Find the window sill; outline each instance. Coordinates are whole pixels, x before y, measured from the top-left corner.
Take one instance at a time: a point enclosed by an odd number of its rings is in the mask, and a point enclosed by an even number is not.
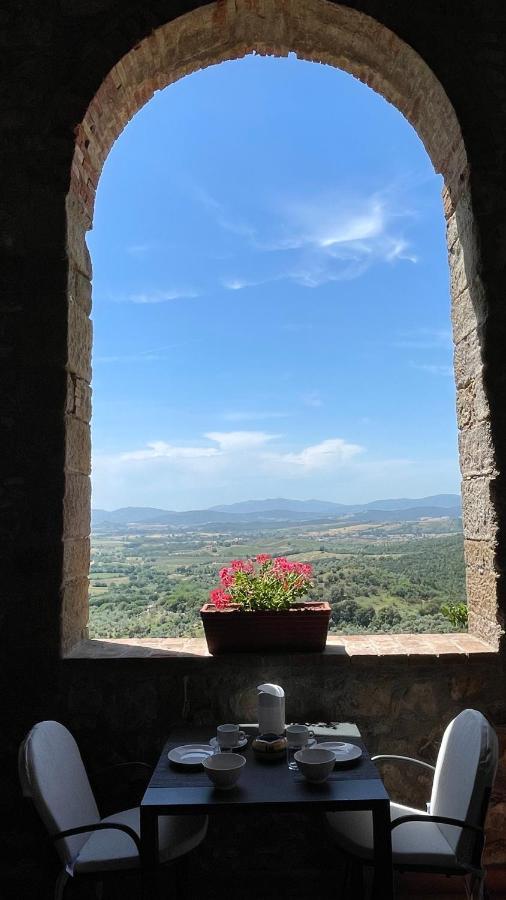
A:
[[[403,658],[420,661],[437,658],[445,661],[454,657],[460,658],[466,656],[474,659],[498,654],[493,646],[468,633],[448,634],[396,634],[344,636],[332,635],[328,637],[325,651],[320,654],[268,654],[286,659],[304,657],[313,661],[317,658],[346,662],[382,658]],[[171,638],[118,638],[84,640],[66,654],[65,659],[109,659],[113,658],[130,659],[150,658],[167,659],[213,659],[208,652],[205,639]],[[215,659],[235,658],[250,659],[253,654],[240,653],[223,656]]]

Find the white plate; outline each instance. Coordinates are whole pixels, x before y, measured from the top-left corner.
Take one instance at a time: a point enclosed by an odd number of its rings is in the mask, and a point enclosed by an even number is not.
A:
[[[327,749],[334,752],[336,760],[335,765],[348,763],[358,759],[362,756],[362,749],[356,745],[344,742],[323,741],[318,743],[318,748]]]
[[[236,746],[230,748],[226,748],[227,752],[230,751],[238,750],[243,748],[247,745],[248,741],[248,737],[243,737]],[[219,750],[219,746],[216,736],[210,739],[209,743],[215,752]]]
[[[209,744],[189,744],[174,748],[168,752],[168,757],[169,761],[185,766],[196,766],[201,765],[204,760],[214,755],[215,751]]]

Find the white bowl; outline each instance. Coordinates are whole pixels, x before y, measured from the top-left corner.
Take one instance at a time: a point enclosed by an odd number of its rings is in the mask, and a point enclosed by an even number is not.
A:
[[[316,783],[322,783],[330,776],[335,764],[335,754],[330,750],[315,748],[304,749],[295,752],[294,757],[302,774],[309,782]]]
[[[240,777],[241,771],[246,762],[245,757],[240,754],[229,752],[217,754],[206,759],[202,763],[207,775],[216,788],[222,790],[226,790],[234,787]]]

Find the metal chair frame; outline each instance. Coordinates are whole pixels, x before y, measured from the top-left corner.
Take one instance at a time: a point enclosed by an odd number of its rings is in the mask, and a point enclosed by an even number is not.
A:
[[[469,830],[477,836],[473,850],[471,864],[464,864],[453,867],[439,867],[434,865],[406,864],[393,864],[394,871],[403,872],[417,872],[439,874],[449,876],[471,877],[471,889],[466,885],[466,893],[468,897],[472,897],[474,887],[478,886],[478,899],[485,896],[485,880],[486,872],[482,865],[482,856],[485,843],[485,832],[483,827],[459,819],[440,816],[434,816],[429,814],[412,814],[400,817],[392,821],[390,825],[391,832],[397,827],[408,822],[435,822]],[[344,890],[351,875],[352,897],[356,900],[363,897],[363,868],[367,866],[373,867],[373,862],[355,855],[348,851],[343,851],[347,857],[343,885]],[[393,754],[381,754],[371,758],[374,762],[386,760],[393,760],[413,764],[431,771],[435,773],[435,766],[419,759]],[[485,792],[480,820],[484,823],[491,790]]]

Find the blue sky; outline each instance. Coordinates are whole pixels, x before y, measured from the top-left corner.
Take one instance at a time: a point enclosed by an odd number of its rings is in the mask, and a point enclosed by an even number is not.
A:
[[[98,188],[94,228],[87,238],[93,261],[93,504],[98,508],[145,504],[181,510],[268,496],[327,499],[346,502],[459,490],[449,305],[449,279],[441,198],[442,185],[416,133],[396,109],[352,77],[330,67],[299,61],[292,55],[286,59],[249,57],[199,71],[160,92],[132,120],[111,150]]]

